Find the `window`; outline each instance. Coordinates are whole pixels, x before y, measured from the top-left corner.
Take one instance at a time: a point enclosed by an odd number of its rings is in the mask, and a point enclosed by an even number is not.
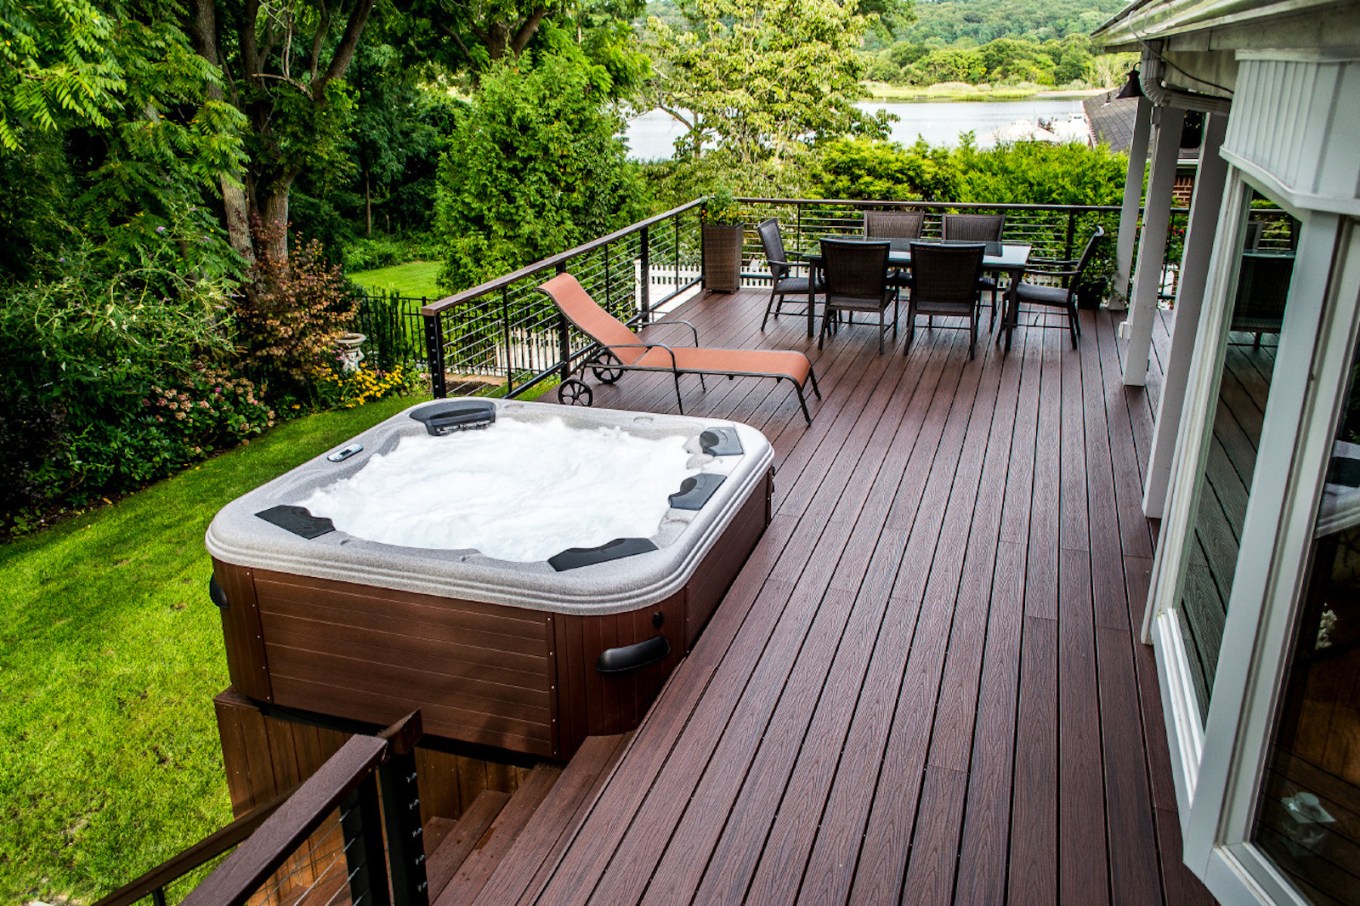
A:
[[[1299,222],[1253,193],[1238,259],[1238,276],[1227,348],[1224,354],[1212,432],[1200,478],[1188,541],[1187,561],[1178,611],[1201,722],[1207,717],[1253,475],[1294,258]]]
[[[1315,529],[1306,590],[1295,620],[1292,651],[1265,769],[1253,833],[1254,842],[1301,891],[1316,903],[1360,903],[1360,360],[1351,367],[1350,390],[1335,437]]]

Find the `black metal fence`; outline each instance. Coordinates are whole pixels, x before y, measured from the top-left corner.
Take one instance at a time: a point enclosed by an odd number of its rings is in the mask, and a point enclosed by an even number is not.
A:
[[[423,368],[427,359],[424,343],[424,331],[421,309],[431,301],[426,297],[414,297],[379,289],[372,289],[352,284],[351,291],[357,301],[357,314],[354,330],[365,335],[364,353],[367,360],[380,370],[387,371],[398,365],[408,368]]]

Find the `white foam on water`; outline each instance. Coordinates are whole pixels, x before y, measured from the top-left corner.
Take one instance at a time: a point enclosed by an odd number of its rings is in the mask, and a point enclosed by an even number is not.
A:
[[[500,419],[490,429],[457,432],[441,437],[414,435],[403,437],[393,452],[374,456],[353,476],[317,490],[300,503],[314,515],[329,517],[338,529],[355,537],[388,544],[431,549],[476,549],[489,557],[518,562],[542,561],[570,547],[593,547],[620,538],[654,536],[684,478],[692,474],[684,437],[643,438],[613,426],[588,429],[568,427],[559,417],[539,422]]]

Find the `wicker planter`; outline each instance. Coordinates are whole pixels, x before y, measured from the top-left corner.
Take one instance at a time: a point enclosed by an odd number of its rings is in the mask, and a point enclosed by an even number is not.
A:
[[[702,226],[703,283],[706,290],[731,293],[738,291],[740,287],[744,233],[744,225],[709,225]]]
[[[1078,307],[1082,309],[1099,309],[1106,296],[1108,288],[1108,280],[1104,278],[1099,278],[1095,280],[1079,284],[1077,290],[1077,297]]]

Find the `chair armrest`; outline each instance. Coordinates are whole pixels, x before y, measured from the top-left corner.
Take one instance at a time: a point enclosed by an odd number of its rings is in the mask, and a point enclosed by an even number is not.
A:
[[[673,370],[677,367],[674,352],[671,346],[665,344],[653,343],[625,344],[610,344],[602,344],[602,348],[609,350],[635,348],[647,350],[658,349],[666,350],[671,359],[671,366]]]
[[[697,328],[691,322],[681,319],[670,319],[653,322],[647,325],[647,328],[651,328],[670,325],[682,325],[687,327],[692,331],[695,348],[699,345]]]
[[[1074,268],[1062,268],[1046,266],[1041,262],[1036,264],[1032,259],[1025,269],[1026,274],[1033,274],[1048,277],[1070,277],[1075,275],[1079,272]]]

